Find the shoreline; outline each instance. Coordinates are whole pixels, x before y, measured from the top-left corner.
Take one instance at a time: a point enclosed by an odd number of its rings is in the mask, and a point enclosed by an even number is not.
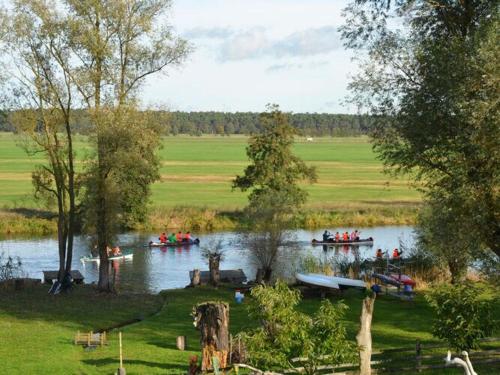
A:
[[[420,204],[416,203],[401,203],[381,202],[376,204],[370,204],[365,207],[357,206],[350,206],[327,209],[316,209],[307,207],[295,216],[290,229],[312,229],[347,226],[367,227],[391,225],[415,225]],[[164,207],[152,207],[146,223],[136,225],[130,228],[124,228],[125,231],[154,231],[167,229],[181,229],[188,228],[192,231],[210,232],[225,230],[235,230],[242,227],[245,223],[241,210],[226,211],[207,208],[185,207],[170,208]],[[57,233],[57,224],[55,216],[50,212],[36,210],[20,209],[12,210],[0,209],[0,237],[23,235],[42,236]]]

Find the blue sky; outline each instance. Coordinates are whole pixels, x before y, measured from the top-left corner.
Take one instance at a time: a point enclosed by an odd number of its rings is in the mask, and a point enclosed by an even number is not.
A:
[[[277,103],[286,111],[307,112],[349,113],[355,110],[341,104],[347,93],[346,88],[350,75],[356,72],[355,64],[351,61],[352,53],[343,49],[337,29],[343,22],[341,11],[349,2],[345,0],[174,0],[170,20],[177,33],[188,39],[195,49],[182,67],[171,70],[165,75],[153,77],[148,81],[143,94],[144,104],[165,106],[172,110],[262,111],[267,103]]]

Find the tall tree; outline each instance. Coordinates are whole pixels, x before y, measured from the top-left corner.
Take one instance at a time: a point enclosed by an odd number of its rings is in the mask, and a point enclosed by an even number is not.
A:
[[[87,207],[92,207],[95,214],[95,231],[101,261],[100,266],[98,288],[102,290],[110,290],[109,274],[106,248],[112,239],[117,223],[123,213],[135,212],[140,204],[144,206],[149,184],[157,177],[154,140],[155,135],[144,136],[136,118],[130,115],[134,111],[138,93],[148,76],[181,63],[189,51],[187,42],[174,36],[169,25],[165,25],[165,16],[170,7],[171,0],[115,0],[111,1],[83,0],[65,0],[68,10],[69,35],[74,56],[82,69],[72,77],[90,114],[95,142],[95,161],[88,170],[88,181],[92,181],[87,192]]]
[[[243,191],[252,190],[249,196],[249,205],[257,204],[262,196],[271,193],[283,193],[283,199],[278,204],[296,206],[304,203],[308,194],[298,186],[298,182],[305,180],[315,182],[317,178],[315,168],[307,166],[301,159],[294,155],[291,148],[297,131],[289,124],[287,115],[280,111],[278,105],[267,105],[267,112],[261,113],[260,120],[263,129],[262,133],[251,137],[246,150],[248,158],[253,162],[245,168],[244,175],[236,177],[233,181],[233,187]]]
[[[75,89],[69,75],[71,68],[70,56],[67,52],[69,47],[59,15],[47,2],[32,0],[21,0],[16,2],[14,7],[1,22],[9,31],[4,38],[6,50],[10,59],[8,69],[13,89],[9,108],[12,114],[11,120],[21,134],[26,135],[30,141],[26,146],[26,151],[31,154],[44,153],[47,163],[39,166],[32,174],[36,195],[56,204],[58,215],[57,226],[58,232],[59,265],[58,282],[70,280],[76,212],[76,196],[72,121]],[[62,286],[69,287],[67,282]]]
[[[491,251],[500,256],[499,190],[500,174],[500,138],[498,93],[500,88],[498,77],[499,65],[497,40],[499,0],[434,1],[420,0],[356,0],[346,9],[347,19],[343,34],[346,45],[351,48],[365,50],[367,59],[361,63],[361,74],[350,83],[354,101],[366,108],[377,117],[373,132],[374,148],[388,167],[395,172],[409,173],[419,184],[431,209],[447,209],[449,213],[435,211],[442,217],[453,215],[460,231],[476,234],[476,244],[467,250],[468,254],[480,254],[478,250]],[[443,227],[431,227],[436,237]],[[403,24],[404,30],[395,29],[397,24]],[[463,198],[457,203],[456,196]]]
[[[269,282],[280,250],[290,239],[287,230],[291,224],[294,214],[306,200],[308,194],[297,184],[301,181],[315,182],[317,178],[315,168],[307,166],[301,159],[294,155],[291,149],[294,141],[295,129],[290,125],[286,114],[282,113],[277,105],[268,105],[268,111],[262,114],[260,119],[263,131],[259,134],[250,138],[247,150],[247,154],[252,163],[244,170],[244,175],[236,177],[233,181],[233,187],[246,191],[251,189],[248,206],[245,211],[252,230],[243,234],[242,241],[250,250],[259,269],[258,274],[264,281]]]

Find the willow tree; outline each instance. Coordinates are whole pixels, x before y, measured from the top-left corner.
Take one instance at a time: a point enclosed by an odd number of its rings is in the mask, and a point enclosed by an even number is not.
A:
[[[10,119],[19,133],[27,137],[28,141],[25,145],[25,150],[30,154],[44,154],[46,163],[38,166],[32,174],[35,196],[57,206],[57,217],[59,264],[58,282],[68,281],[71,268],[73,249],[73,239],[75,231],[76,199],[75,176],[72,125],[75,87],[69,75],[71,65],[68,41],[65,35],[64,25],[56,11],[45,2],[24,0],[16,2],[12,10],[5,14],[1,23],[7,31],[3,38],[7,61],[5,73],[9,75],[10,100],[6,104],[11,114]],[[69,286],[67,282],[62,287]]]
[[[189,51],[187,42],[174,36],[170,27],[165,22],[171,2],[167,0],[118,0],[108,1],[86,0],[66,0],[71,49],[80,67],[72,76],[83,102],[90,114],[95,148],[95,157],[87,170],[86,198],[84,203],[90,218],[87,228],[93,228],[101,260],[98,287],[102,290],[110,290],[109,275],[106,249],[117,230],[117,224],[129,215],[136,215],[147,202],[150,183],[158,177],[157,162],[154,151],[159,144],[156,131],[139,120],[136,112],[137,96],[147,77],[181,63]]]
[[[376,116],[373,133],[374,149],[390,170],[409,174],[423,191],[433,215],[442,217],[453,216],[461,231],[475,237],[476,243],[466,251],[469,255],[475,256],[483,251],[500,256],[500,226],[498,213],[500,209],[499,185],[500,181],[500,136],[498,91],[499,52],[498,48],[499,0],[428,1],[424,0],[353,0],[346,11],[347,19],[343,34],[346,45],[358,51],[363,49],[360,73],[351,83],[354,101]],[[435,238],[442,231],[442,227],[433,227]],[[457,250],[456,257],[463,256]]]

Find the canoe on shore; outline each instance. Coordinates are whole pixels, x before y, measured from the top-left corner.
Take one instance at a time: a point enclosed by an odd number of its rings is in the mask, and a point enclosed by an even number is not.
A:
[[[179,247],[193,245],[197,245],[201,242],[200,241],[197,237],[196,239],[188,241],[184,241],[178,242],[180,241],[172,242],[156,242],[150,241],[148,245],[150,247],[164,247],[168,246],[175,247]]]
[[[296,273],[295,276],[297,280],[305,284],[335,289],[343,289],[348,287],[365,288],[366,286],[364,280],[359,280],[341,277],[322,275],[324,274],[306,273],[308,274],[300,273]]]
[[[110,256],[108,257],[108,261],[121,260],[132,259],[133,257],[133,253],[129,253],[131,254],[125,254],[114,256]],[[100,261],[100,257],[93,257],[85,256],[80,258],[80,260],[83,262],[98,262]]]
[[[400,287],[404,285],[409,285],[415,288],[416,282],[407,275],[401,274],[401,275],[393,273],[386,275],[374,273],[372,276],[374,278],[385,284],[387,284],[395,286]]]
[[[341,240],[337,241],[333,240],[326,241],[322,241],[314,239],[312,241],[312,245],[322,245],[331,246],[352,245],[363,245],[372,246],[374,242],[373,237],[368,237],[370,238],[356,240],[352,241],[352,240],[345,241]]]

